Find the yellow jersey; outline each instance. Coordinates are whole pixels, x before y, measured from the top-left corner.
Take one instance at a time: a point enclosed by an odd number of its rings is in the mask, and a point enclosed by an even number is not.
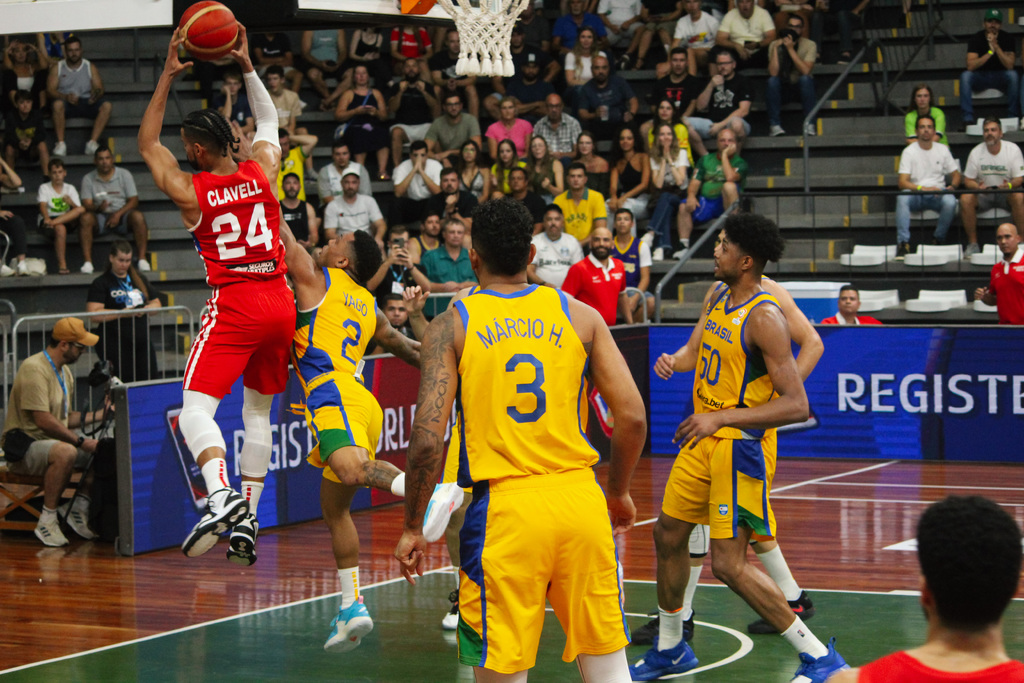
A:
[[[702,335],[694,382],[693,399],[696,414],[739,408],[754,407],[765,404],[776,395],[762,356],[759,351],[748,349],[744,337],[746,323],[755,307],[765,304],[779,306],[778,301],[770,294],[764,291],[758,293],[745,302],[728,308],[729,288],[722,283],[714,291],[706,309],[707,317]],[[724,426],[715,433],[715,437],[733,439],[761,439],[768,430],[744,430]]]
[[[570,321],[567,296],[559,290],[533,285],[509,295],[483,289],[454,303],[454,307],[465,329],[465,343],[458,366],[459,384],[457,399],[459,453],[458,484],[465,488],[477,482],[524,476],[557,473],[590,467],[600,459],[584,433],[586,403],[585,378],[588,356]]]
[[[577,205],[572,198],[570,189],[554,198],[553,203],[561,208],[564,216],[564,232],[579,240],[587,239],[592,231],[594,221],[598,219],[607,219],[607,213],[605,199],[601,193],[585,187],[581,201]]]
[[[293,363],[303,387],[308,391],[310,383],[326,373],[339,372],[354,375],[370,340],[376,329],[376,303],[371,293],[356,282],[343,269],[323,268],[328,293],[319,304],[310,310],[297,312],[296,325],[292,348]]]

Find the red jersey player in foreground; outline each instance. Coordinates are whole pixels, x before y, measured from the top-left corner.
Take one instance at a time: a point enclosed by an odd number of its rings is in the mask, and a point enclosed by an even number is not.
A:
[[[1024,249],[1020,245],[1021,239],[1018,227],[1011,223],[1004,223],[997,228],[996,241],[1003,258],[992,267],[989,287],[976,289],[974,299],[982,300],[986,305],[996,305],[1000,324],[1024,325]]]
[[[921,604],[928,623],[928,636],[925,644],[917,648],[892,654],[860,668],[842,672],[829,679],[830,683],[1024,683],[1024,664],[1008,658],[1004,646],[1001,617],[1018,588],[1022,563],[1021,530],[1011,516],[997,504],[982,497],[948,497],[929,507],[920,518],[917,533],[918,557],[921,570]]]
[[[232,157],[238,142],[222,114],[212,109],[190,112],[183,121],[181,136],[189,164],[199,173],[192,175],[181,170],[172,152],[159,142],[168,95],[173,80],[191,64],[178,61],[179,36],[172,38],[164,68],[140,127],[138,145],[158,187],[175,202],[204,262],[212,294],[199,334],[193,342],[185,372],[179,427],[207,483],[207,511],[182,543],[182,550],[190,558],[205,553],[216,544],[221,533],[233,528],[227,558],[246,567],[254,562],[258,524],[255,515],[271,455],[272,439],[270,412],[272,396],[286,389],[289,350],[296,317],[292,293],[285,281],[284,251],[279,236],[280,213],[276,185],[281,156],[276,108],[250,62],[245,28],[239,23],[239,43],[231,55],[240,64],[257,126],[250,159],[236,164]],[[239,460],[243,494],[236,493],[228,484],[225,441],[214,417],[220,401],[241,374],[244,380],[243,421],[246,433]]]

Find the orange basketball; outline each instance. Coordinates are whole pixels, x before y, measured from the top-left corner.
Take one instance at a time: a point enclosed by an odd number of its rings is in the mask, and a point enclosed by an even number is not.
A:
[[[203,0],[193,4],[184,12],[179,23],[179,30],[184,39],[184,45],[190,54],[199,59],[210,60],[221,58],[230,52],[235,46],[238,34],[237,22],[231,10],[221,3],[213,0]]]

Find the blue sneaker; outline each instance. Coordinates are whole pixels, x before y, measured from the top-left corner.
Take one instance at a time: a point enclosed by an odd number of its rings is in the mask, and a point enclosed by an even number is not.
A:
[[[653,645],[644,656],[630,667],[630,673],[633,681],[647,681],[657,679],[666,675],[683,673],[697,667],[699,661],[690,647],[683,639],[677,646],[668,650],[658,650],[658,640],[656,636]]]
[[[818,658],[813,658],[804,652],[799,655],[801,664],[790,683],[824,683],[833,673],[850,668],[841,655],[835,650],[835,637],[828,641],[828,654]]]
[[[373,630],[373,622],[360,596],[358,600],[348,607],[344,609],[339,608],[339,613],[331,623],[332,630],[324,646],[325,651],[336,653],[348,652],[358,647],[363,637]]]

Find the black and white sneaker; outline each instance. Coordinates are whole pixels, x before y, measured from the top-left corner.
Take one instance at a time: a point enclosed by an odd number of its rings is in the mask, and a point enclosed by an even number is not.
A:
[[[796,616],[798,616],[805,621],[814,616],[815,610],[813,603],[805,591],[802,591],[797,600],[793,601],[787,601],[789,606]],[[759,619],[748,625],[748,632],[752,634],[771,634],[778,633],[777,629],[764,619]]]
[[[451,592],[449,596],[449,601],[453,604],[449,611],[442,620],[442,629],[445,631],[454,631],[457,629],[459,620],[459,592],[457,588]]]
[[[255,543],[258,536],[259,524],[255,516],[250,513],[237,523],[231,532],[228,549],[226,553],[227,559],[232,562],[244,566],[250,566],[256,563]]]
[[[659,635],[660,625],[660,616],[655,616],[649,622],[632,633],[631,645],[645,645],[652,646],[655,638]],[[691,612],[691,617],[683,622],[683,637],[686,642],[692,641],[694,634],[694,620],[695,612]]]
[[[229,488],[223,488],[208,495],[206,512],[185,539],[182,545],[182,552],[189,557],[196,557],[205,553],[215,546],[220,535],[234,527],[242,518],[248,514],[249,502],[240,494]]]

